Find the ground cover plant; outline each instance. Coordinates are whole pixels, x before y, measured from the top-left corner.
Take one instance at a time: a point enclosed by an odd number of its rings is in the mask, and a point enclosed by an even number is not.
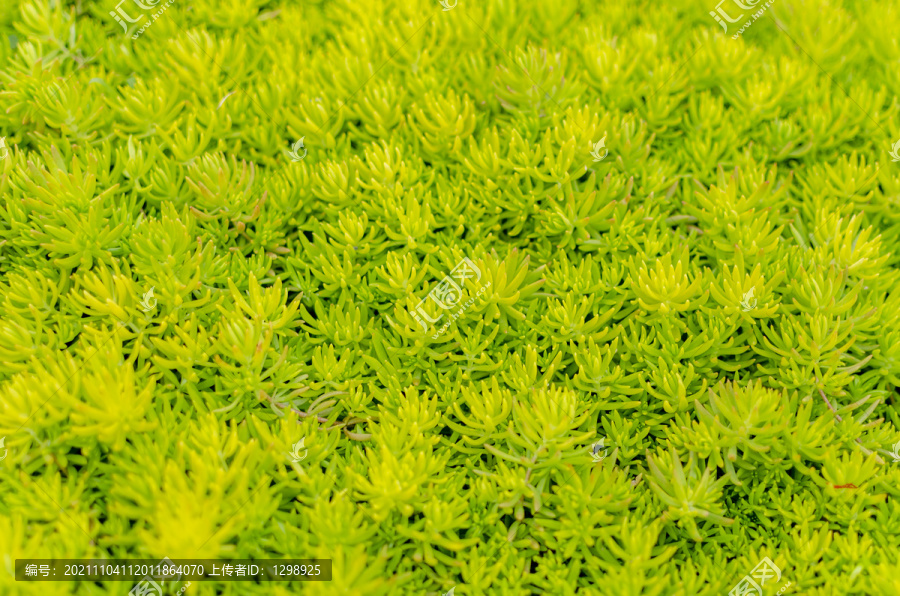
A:
[[[900,430],[896,407],[900,382],[900,103],[900,6],[887,1],[554,1],[3,0],[0,14],[0,594],[128,594],[129,582],[24,582],[13,578],[16,558],[331,559],[331,582],[192,582],[182,594],[549,594],[553,595],[900,594]]]

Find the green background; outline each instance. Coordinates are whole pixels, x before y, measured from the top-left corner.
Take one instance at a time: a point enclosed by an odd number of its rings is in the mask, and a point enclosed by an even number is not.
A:
[[[0,162],[0,431],[8,454],[0,463],[0,594],[127,594],[129,583],[24,583],[12,578],[16,558],[328,558],[334,562],[333,582],[266,585],[194,582],[185,594],[443,594],[685,595],[727,593],[766,556],[783,572],[764,593],[815,594],[900,594],[897,388],[900,384],[900,166],[889,153],[899,138],[900,6],[893,2],[777,0],[736,40],[715,22],[713,0],[677,2],[461,0],[448,11],[436,1],[179,0],[145,11],[129,0],[119,6],[145,31],[135,40],[110,17],[115,1],[5,0],[0,7],[0,132],[9,151]],[[488,287],[439,337],[421,328],[411,313],[465,257],[481,273],[462,287],[461,305]],[[456,312],[431,305],[424,311],[441,326]],[[288,452],[302,439],[305,458],[293,463]],[[295,162],[287,152],[302,138],[305,155]],[[592,446],[602,438],[602,462],[591,461]],[[727,15],[751,14],[724,0]]]

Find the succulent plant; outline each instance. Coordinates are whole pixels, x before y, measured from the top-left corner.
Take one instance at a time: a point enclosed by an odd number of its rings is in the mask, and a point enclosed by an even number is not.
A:
[[[0,549],[0,594],[125,594],[127,582],[16,582],[13,562],[26,558],[331,559],[330,583],[192,581],[185,594],[497,594],[674,595],[727,593],[766,557],[781,573],[764,594],[898,594],[900,417],[900,165],[897,161],[900,9],[888,2],[782,0],[759,4],[738,23],[717,22],[708,3],[465,2],[217,1],[131,2],[121,5],[133,22],[117,17],[117,0],[5,0],[0,7]]]

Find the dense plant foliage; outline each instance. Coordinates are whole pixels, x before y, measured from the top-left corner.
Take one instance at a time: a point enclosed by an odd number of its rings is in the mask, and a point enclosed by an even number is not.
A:
[[[127,583],[23,583],[12,579],[14,559],[27,557],[332,558],[334,581],[301,585],[194,582],[187,594],[441,594],[500,594],[685,595],[726,593],[766,555],[781,569],[789,594],[900,594],[900,467],[890,451],[900,440],[896,407],[900,382],[900,167],[887,153],[900,134],[900,7],[889,1],[778,0],[736,40],[709,16],[715,1],[460,2],[448,11],[436,1],[176,0],[156,19],[124,29],[111,15],[117,0],[5,0],[0,6],[0,130],[9,151],[0,164],[0,431],[9,454],[0,464],[0,594],[126,594]],[[480,272],[464,284],[459,317],[422,301],[465,258]],[[296,464],[287,454],[303,439],[307,456]]]

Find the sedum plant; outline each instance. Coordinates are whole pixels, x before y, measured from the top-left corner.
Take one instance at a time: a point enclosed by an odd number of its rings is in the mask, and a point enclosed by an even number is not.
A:
[[[731,593],[766,557],[781,573],[761,586],[763,593],[897,595],[900,545],[900,289],[900,160],[898,8],[888,1],[781,0],[723,30],[712,2],[504,3],[179,0],[148,12],[149,1],[6,0],[0,14],[0,595],[126,595],[128,582],[16,582],[16,558],[329,559],[334,573],[329,583],[194,581],[183,594],[510,595],[543,594],[665,596]]]

